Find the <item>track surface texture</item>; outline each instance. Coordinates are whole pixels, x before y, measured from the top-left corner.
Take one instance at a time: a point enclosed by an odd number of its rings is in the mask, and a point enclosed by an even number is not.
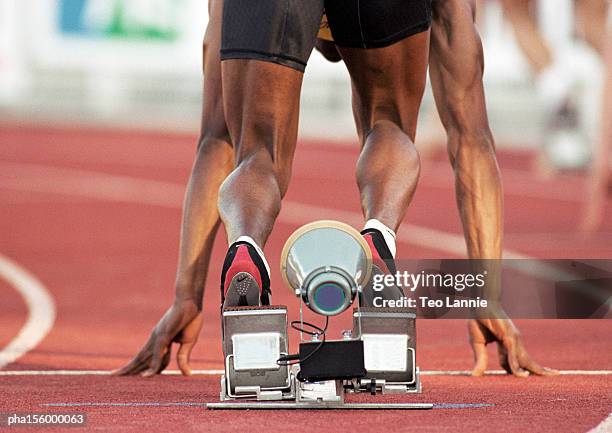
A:
[[[41,375],[42,370],[109,370],[124,365],[144,342],[150,331],[172,300],[182,199],[197,141],[193,136],[127,131],[0,124],[0,253],[44,286],[55,304],[55,320],[49,333],[31,350],[0,369],[0,412],[88,412],[88,427],[100,431],[330,431],[587,432],[603,422],[612,410],[612,375],[569,374],[556,377],[518,379],[498,374],[477,378],[439,374],[422,376],[424,392],[419,396],[379,397],[375,401],[429,402],[439,404],[431,411],[249,412],[205,411],[204,403],[218,400],[219,376],[211,373],[185,378],[173,374],[149,378],[115,378],[103,374]],[[537,258],[612,258],[612,199],[607,202],[605,225],[588,239],[576,232],[584,203],[584,177],[575,173],[548,180],[539,178],[530,170],[534,154],[522,152],[500,152],[506,199],[506,247],[509,252]],[[360,228],[359,201],[353,173],[357,156],[357,143],[299,142],[293,180],[276,228],[265,250],[272,267],[273,303],[288,305],[291,318],[297,317],[297,302],[282,284],[277,268],[281,249],[288,236],[300,225],[318,219],[342,219]],[[443,156],[423,162],[422,178],[398,245],[398,256],[405,259],[461,257],[461,230],[454,199],[452,170]],[[564,370],[612,370],[611,321],[517,320],[531,355],[545,365]],[[471,358],[464,321],[418,320],[418,365],[425,371],[470,370]],[[205,325],[192,357],[192,368],[200,370],[222,369],[218,310],[220,270],[226,243],[221,233],[216,244],[204,302]],[[0,277],[0,352],[19,334],[33,310],[14,283]],[[332,337],[350,326],[350,316],[331,319],[329,332]],[[491,348],[490,369],[497,369],[495,350]],[[369,396],[350,396],[349,401],[370,401]],[[37,371],[31,375],[6,375],[18,371]],[[299,336],[291,335],[293,348]]]

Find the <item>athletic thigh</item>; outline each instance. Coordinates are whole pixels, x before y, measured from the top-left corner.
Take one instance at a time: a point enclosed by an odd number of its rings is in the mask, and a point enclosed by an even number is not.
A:
[[[351,76],[353,88],[353,108],[358,129],[362,140],[377,122],[385,120],[395,123],[413,140],[415,139],[417,118],[426,80],[429,46],[429,31],[425,31],[403,39],[385,48],[365,49],[340,47],[339,49]]]
[[[225,116],[234,146],[237,164],[257,153],[260,159],[264,150],[272,160],[282,191],[287,185],[297,134],[300,93],[304,69],[315,43],[323,11],[323,0],[224,0],[221,51],[224,107]]]
[[[237,59],[222,61],[223,85],[223,97],[226,120],[234,146],[237,162],[244,160],[252,153],[265,149],[274,162],[287,155],[287,144],[294,144],[297,136],[297,126],[299,111],[299,100],[303,74],[291,68],[272,63],[255,60]]]

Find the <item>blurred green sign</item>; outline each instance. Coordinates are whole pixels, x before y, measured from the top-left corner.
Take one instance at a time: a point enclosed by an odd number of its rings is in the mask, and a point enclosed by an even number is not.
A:
[[[58,4],[60,9],[58,14],[60,31],[67,35],[94,38],[110,38],[172,41],[176,39],[179,32],[177,17],[181,7],[185,7],[185,0],[59,0]]]

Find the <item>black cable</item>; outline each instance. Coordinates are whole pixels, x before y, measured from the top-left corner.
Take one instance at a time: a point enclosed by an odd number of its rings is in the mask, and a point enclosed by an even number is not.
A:
[[[291,328],[300,332],[302,332],[312,336],[319,335],[325,335],[328,325],[329,320],[329,316],[326,316],[326,323],[324,328],[321,328],[308,322],[304,322],[299,320],[295,320],[290,323]],[[301,327],[296,325],[301,324],[304,326],[311,328],[316,331],[309,331]]]
[[[326,320],[324,328],[321,328],[308,322],[296,321],[292,321],[290,324],[291,328],[300,332],[313,336],[317,335],[321,336],[321,340],[314,350],[302,359],[299,359],[299,354],[297,354],[282,356],[277,360],[277,364],[283,366],[288,366],[303,363],[312,357],[323,345],[326,339],[326,333],[329,322],[329,316],[326,316]],[[305,329],[305,327],[311,328],[313,331]],[[298,326],[300,324],[303,326]]]

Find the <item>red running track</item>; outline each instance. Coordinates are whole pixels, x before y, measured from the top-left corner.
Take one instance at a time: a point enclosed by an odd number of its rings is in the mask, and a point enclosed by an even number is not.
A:
[[[111,369],[122,365],[134,354],[171,301],[177,251],[181,201],[195,146],[195,137],[184,135],[7,125],[0,125],[0,253],[14,260],[43,282],[55,300],[58,315],[53,328],[40,345],[3,370]],[[491,406],[472,408],[442,408],[426,412],[299,413],[295,412],[205,412],[200,404],[217,399],[218,377],[202,376],[187,378],[164,376],[151,379],[96,376],[0,376],[0,412],[81,410],[89,413],[89,426],[108,431],[228,431],[293,430],[378,431],[385,429],[420,431],[589,431],[611,413],[612,376],[568,376],[540,378],[424,376],[424,394],[401,398],[405,401],[424,401],[445,404],[486,404]],[[612,254],[612,201],[607,202],[605,226],[594,236],[586,240],[574,230],[582,213],[584,178],[571,174],[555,180],[539,180],[528,170],[531,154],[503,152],[500,156],[506,191],[506,247],[511,251],[540,258],[571,257],[611,258]],[[283,242],[296,227],[311,220],[360,213],[353,172],[357,154],[355,146],[305,142],[299,144],[293,179],[281,217],[266,251],[273,268],[272,287],[276,303],[290,305],[290,314],[296,314],[295,303],[275,272]],[[608,321],[540,321],[518,321],[530,351],[541,363],[564,370],[612,370],[612,340]],[[442,158],[424,162],[422,179],[406,223],[460,236],[460,228],[455,208],[450,167]],[[419,364],[423,370],[468,370],[472,364],[463,321],[419,321]],[[206,322],[192,361],[195,369],[222,369],[218,315],[218,279],[225,243],[218,239],[205,297]],[[15,289],[1,280],[0,349],[11,341],[25,322],[28,309]],[[399,256],[409,258],[455,257],[458,253],[435,237],[426,242],[404,242],[399,245]],[[333,320],[331,334],[349,326],[349,317]],[[76,402],[76,407],[48,406]],[[498,368],[492,351],[490,368]]]

